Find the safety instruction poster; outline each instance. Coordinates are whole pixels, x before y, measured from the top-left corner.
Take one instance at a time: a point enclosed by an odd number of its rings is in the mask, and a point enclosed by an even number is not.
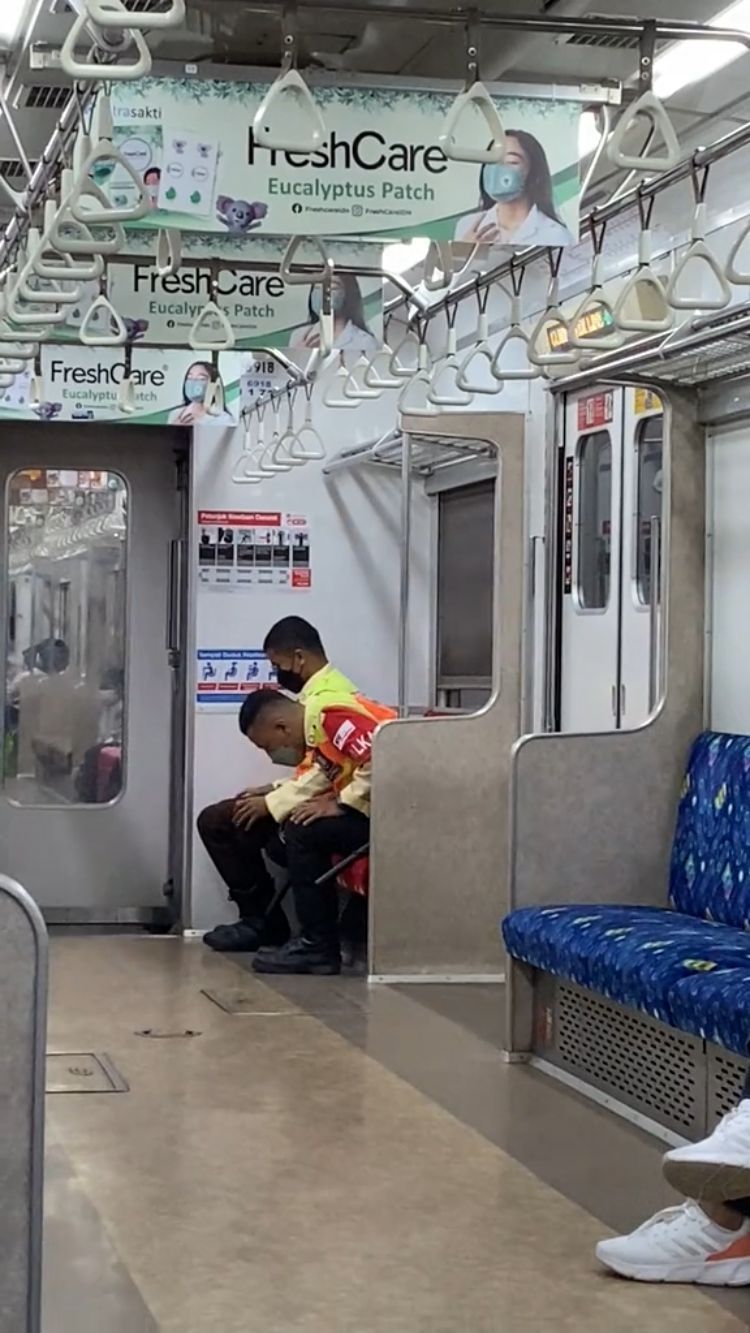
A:
[[[230,648],[208,648],[197,650],[196,676],[196,705],[211,707],[236,704],[246,695],[262,688],[276,688],[277,684],[274,669],[261,649]]]
[[[309,523],[307,516],[277,511],[200,510],[198,514],[198,577],[201,586],[214,591],[236,591],[264,586],[298,591],[310,589],[312,582]]]

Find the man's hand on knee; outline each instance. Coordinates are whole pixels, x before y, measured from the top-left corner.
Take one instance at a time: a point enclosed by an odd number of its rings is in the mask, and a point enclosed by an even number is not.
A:
[[[265,796],[251,792],[242,795],[235,801],[232,821],[237,828],[248,830],[260,820],[268,816],[269,812]]]
[[[333,818],[342,815],[343,811],[335,795],[329,793],[311,799],[298,806],[289,816],[289,822],[295,825],[309,825],[321,819]]]

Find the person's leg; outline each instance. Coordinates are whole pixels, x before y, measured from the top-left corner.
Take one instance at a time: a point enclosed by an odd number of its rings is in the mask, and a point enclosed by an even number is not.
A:
[[[205,943],[219,951],[252,951],[263,945],[281,945],[289,938],[288,920],[280,907],[267,920],[265,915],[273,897],[274,885],[263,856],[263,850],[273,838],[277,827],[270,818],[259,821],[248,830],[238,829],[233,822],[235,800],[227,800],[205,808],[198,816],[197,829],[208,855],[228,888],[230,899],[237,904],[240,919],[236,924],[219,926],[204,937]]]
[[[596,1248],[596,1255],[600,1262],[618,1275],[641,1281],[687,1283],[716,1286],[750,1285],[750,1220],[717,1204],[704,1208],[691,1199],[682,1204],[658,1213],[629,1234],[601,1241]]]
[[[687,1203],[658,1214],[630,1234],[601,1242],[596,1249],[597,1257],[606,1266],[620,1275],[647,1281],[692,1282],[709,1285],[750,1285],[750,1075],[749,1071],[738,1106],[726,1114],[706,1139],[666,1153],[663,1164],[665,1178],[687,1197]]]
[[[712,1132],[704,1139],[667,1152],[663,1161],[663,1172],[670,1185],[685,1197],[698,1200],[701,1204],[723,1204],[750,1199],[750,1074],[746,1079],[741,1098],[737,1106],[721,1119]]]
[[[300,928],[300,937],[274,954],[266,952],[255,959],[256,970],[266,972],[308,972],[330,974],[340,972],[341,960],[338,927],[338,890],[333,880],[320,887],[314,882],[330,869],[333,855],[347,856],[369,840],[369,819],[355,810],[343,809],[340,815],[316,821],[308,825],[286,822],[283,831],[290,881]]]

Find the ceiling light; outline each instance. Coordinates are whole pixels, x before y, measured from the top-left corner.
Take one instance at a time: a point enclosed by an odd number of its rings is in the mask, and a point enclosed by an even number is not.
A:
[[[409,241],[392,243],[386,246],[383,253],[383,266],[386,271],[401,275],[423,262],[427,255],[430,244],[429,239],[425,237],[416,237]]]
[[[661,53],[654,59],[653,74],[653,91],[662,99],[668,98],[688,85],[704,80],[747,53],[747,48],[731,42],[690,39],[676,42]],[[750,34],[750,0],[736,0],[733,4],[715,15],[708,22],[709,27],[734,28]]]
[[[0,44],[10,45],[19,34],[28,6],[28,0],[3,0],[0,4]]]

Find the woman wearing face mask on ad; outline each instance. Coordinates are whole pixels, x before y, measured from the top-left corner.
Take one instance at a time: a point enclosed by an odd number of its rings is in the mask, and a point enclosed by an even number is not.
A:
[[[225,422],[233,420],[231,414],[225,411],[208,413],[205,404],[206,394],[213,377],[213,369],[210,363],[203,361],[195,361],[187,370],[183,383],[183,404],[170,415],[169,424],[182,425],[192,425],[201,420]]]
[[[332,307],[334,318],[334,335],[333,348],[368,354],[377,350],[379,342],[366,325],[361,290],[356,276],[352,274],[336,274],[332,281]],[[308,305],[310,323],[293,336],[292,347],[317,348],[320,340],[318,321],[323,293],[319,283],[311,286]]]
[[[480,176],[480,195],[481,211],[460,219],[455,230],[455,240],[499,246],[525,247],[535,245],[557,247],[571,245],[574,240],[572,234],[556,215],[550,169],[543,147],[534,136],[522,130],[508,130],[506,134],[506,154],[503,162],[483,164]]]
[[[155,210],[158,208],[158,201],[161,178],[161,170],[157,167],[150,167],[144,172],[143,179],[144,188],[150,209]]]

